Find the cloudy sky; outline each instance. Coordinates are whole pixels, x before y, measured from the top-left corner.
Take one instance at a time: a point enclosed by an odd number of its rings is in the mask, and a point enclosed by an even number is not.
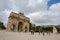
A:
[[[7,23],[8,17],[11,11],[18,12],[22,12],[28,17],[29,17],[32,23],[38,25],[59,25],[60,23],[60,0],[0,0],[0,21],[4,22],[5,26]]]

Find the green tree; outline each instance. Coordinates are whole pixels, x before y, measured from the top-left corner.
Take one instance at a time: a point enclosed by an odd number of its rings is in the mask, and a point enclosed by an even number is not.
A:
[[[30,29],[35,31],[35,27],[30,27],[32,28]]]
[[[0,29],[6,29],[3,23],[4,22],[0,22]]]
[[[32,25],[32,23],[30,23],[29,27],[29,31],[31,31]]]
[[[35,29],[36,32],[39,32],[40,26],[36,26]]]
[[[60,27],[56,27],[58,33],[60,33]]]

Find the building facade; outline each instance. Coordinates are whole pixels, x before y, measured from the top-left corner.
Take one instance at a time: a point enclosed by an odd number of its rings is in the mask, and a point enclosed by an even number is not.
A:
[[[30,19],[27,17],[23,15],[25,14],[20,13],[16,14],[18,13],[11,12],[9,17],[8,18],[7,31],[11,31],[18,32],[22,32],[26,31],[29,32],[29,27]]]

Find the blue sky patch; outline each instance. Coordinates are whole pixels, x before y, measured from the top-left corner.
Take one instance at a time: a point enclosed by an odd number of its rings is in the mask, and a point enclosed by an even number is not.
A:
[[[48,4],[47,4],[49,8],[52,4],[60,3],[60,0],[52,0],[48,1]]]

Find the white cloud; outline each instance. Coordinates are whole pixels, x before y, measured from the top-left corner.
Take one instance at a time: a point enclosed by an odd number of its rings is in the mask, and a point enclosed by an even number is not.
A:
[[[39,25],[43,25],[54,24],[60,24],[60,10],[59,6],[60,8],[60,3],[54,4],[51,6],[50,6],[49,10],[47,10],[47,6],[48,8],[47,3],[49,0],[10,0],[6,1],[8,0],[3,1],[5,0],[0,0],[0,20],[2,20],[6,25],[8,17],[10,12],[13,11],[18,12],[16,11],[20,12],[18,11],[22,12],[29,17],[30,17],[32,23]],[[3,16],[3,17],[2,18],[2,16]]]
[[[53,4],[50,8],[51,12],[52,11],[60,12],[60,3],[55,3],[57,4]]]
[[[34,12],[38,11],[42,11],[47,9],[47,4],[48,0],[30,0],[27,6],[27,7],[33,11],[33,12],[36,11]]]
[[[58,4],[53,4],[49,9],[49,10],[42,11],[36,12],[31,13],[33,14],[27,15],[31,18],[32,22],[32,23],[36,23],[38,25],[47,25],[45,24],[50,25],[48,24],[52,25],[56,25],[60,24],[60,20],[59,22],[60,18],[60,11],[58,10],[60,10],[59,6],[60,8],[60,3],[56,3]]]

